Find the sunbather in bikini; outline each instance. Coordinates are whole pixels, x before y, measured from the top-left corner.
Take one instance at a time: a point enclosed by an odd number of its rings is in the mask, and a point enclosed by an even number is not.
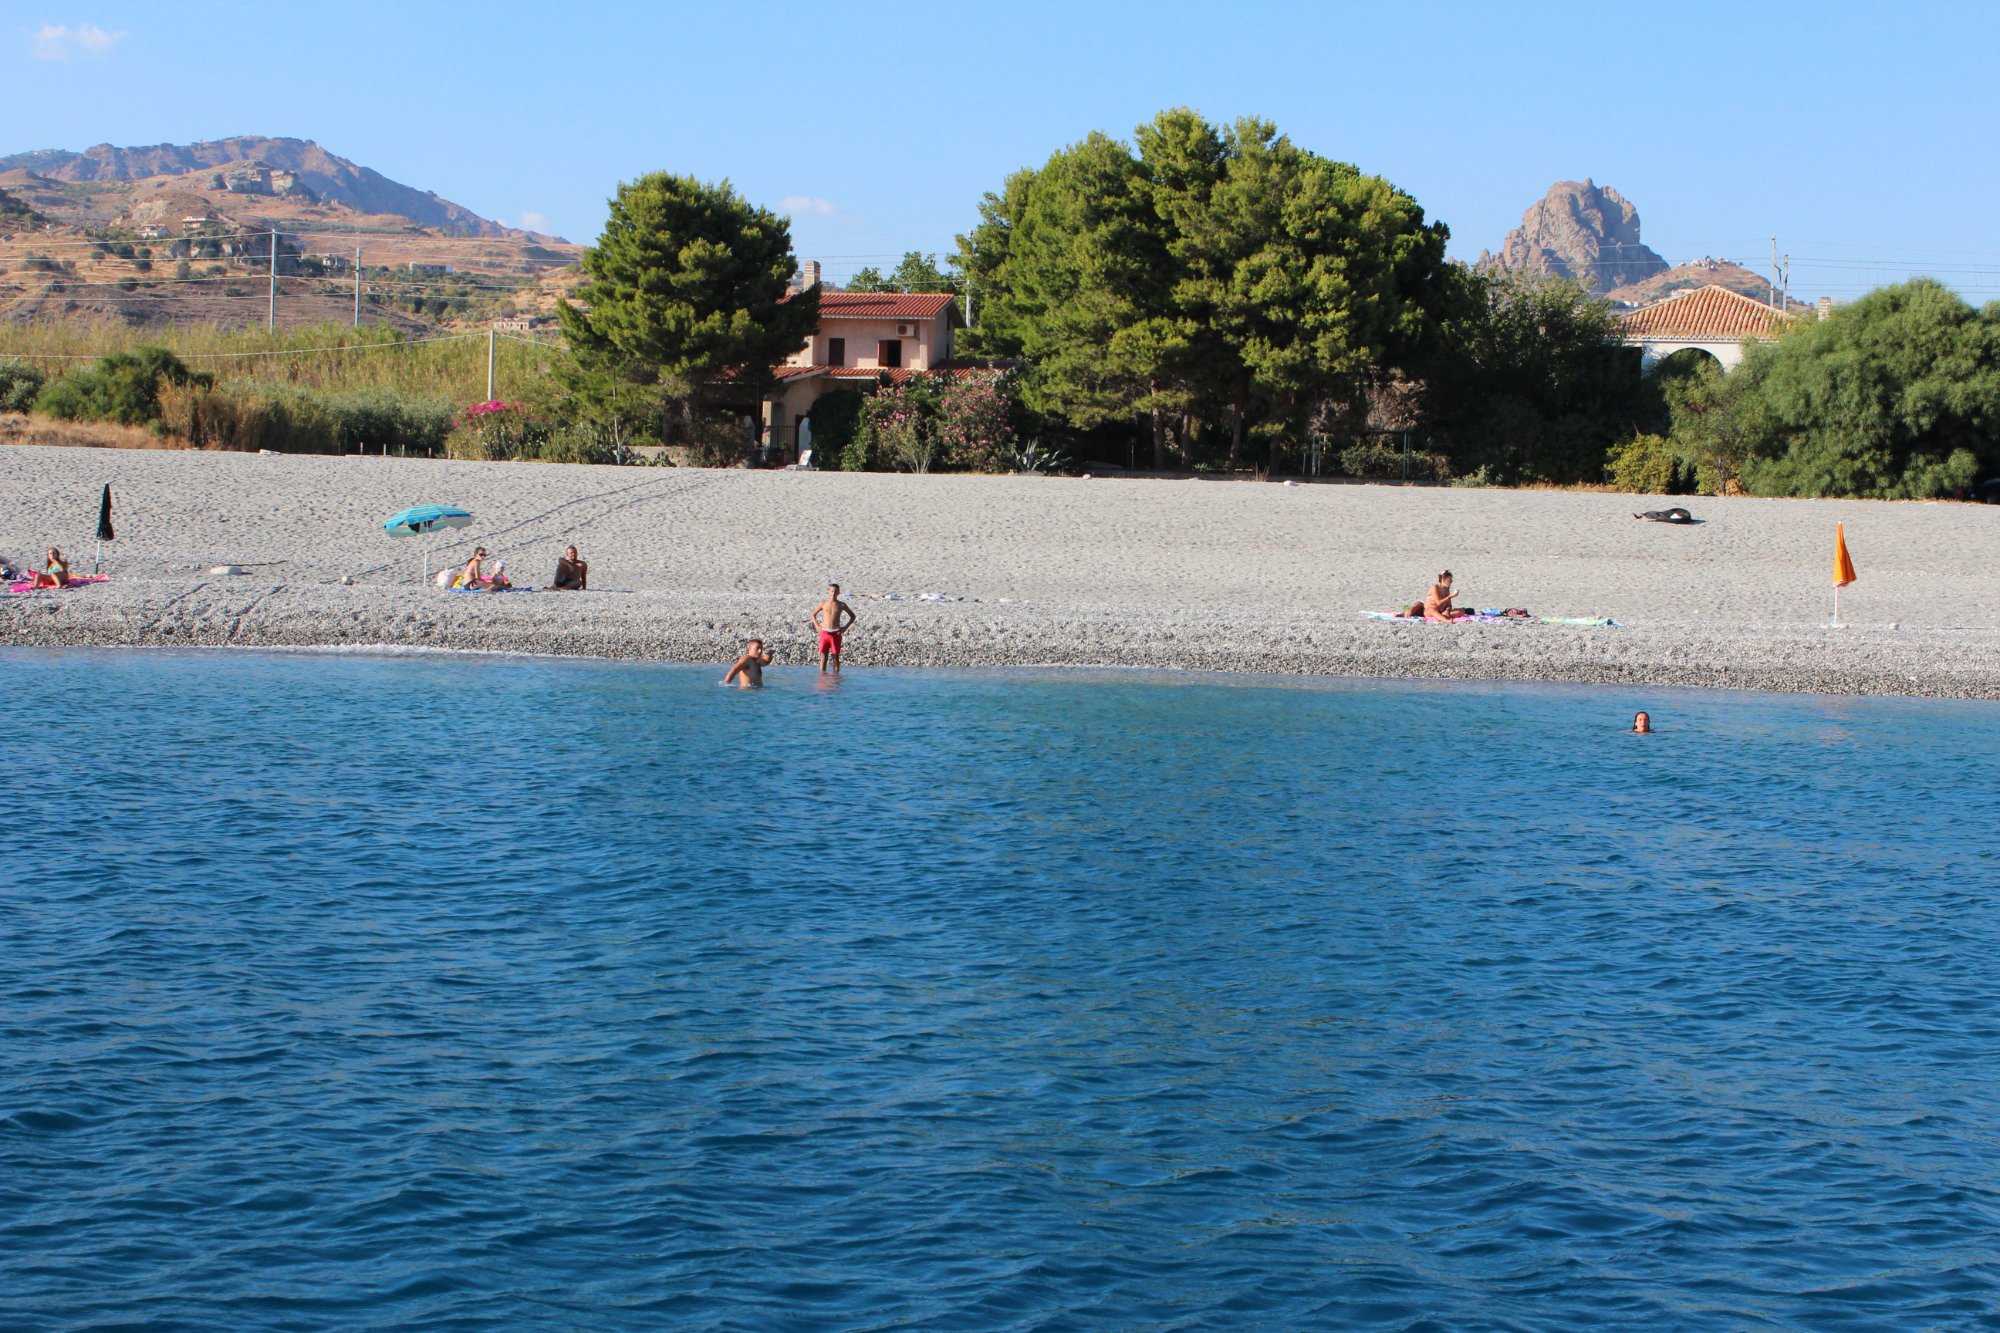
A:
[[[1423,617],[1426,621],[1454,621],[1469,618],[1470,612],[1454,609],[1453,605],[1452,574],[1448,569],[1441,573],[1424,598]]]
[[[69,564],[63,557],[58,548],[50,547],[46,551],[45,568],[34,575],[32,587],[36,589],[51,588],[61,589],[68,586],[71,577]]]

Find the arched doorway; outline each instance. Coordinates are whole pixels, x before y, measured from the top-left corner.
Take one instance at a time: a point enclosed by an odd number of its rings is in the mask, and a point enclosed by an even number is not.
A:
[[[1728,369],[1717,356],[1704,347],[1684,346],[1660,357],[1652,363],[1648,373],[1661,383],[1695,376],[1710,368],[1719,373]]]

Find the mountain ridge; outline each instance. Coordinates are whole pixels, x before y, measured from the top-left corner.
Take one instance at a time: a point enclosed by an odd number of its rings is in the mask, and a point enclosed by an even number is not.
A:
[[[315,141],[286,137],[240,135],[182,145],[169,143],[129,147],[101,144],[83,150],[37,149],[0,156],[0,172],[23,170],[59,183],[83,184],[132,181],[230,168],[263,166],[290,176],[298,189],[367,214],[391,214],[454,236],[526,238],[562,242],[562,238],[511,227],[482,216],[431,191],[418,190],[329,151]]]

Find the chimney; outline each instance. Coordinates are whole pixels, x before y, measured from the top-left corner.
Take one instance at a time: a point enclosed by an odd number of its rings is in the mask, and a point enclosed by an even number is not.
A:
[[[1822,296],[1816,301],[1816,318],[1823,320],[1831,316],[1833,305],[1832,297]]]
[[[821,264],[815,260],[808,260],[801,263],[800,278],[800,284],[801,290],[807,289],[821,282]]]

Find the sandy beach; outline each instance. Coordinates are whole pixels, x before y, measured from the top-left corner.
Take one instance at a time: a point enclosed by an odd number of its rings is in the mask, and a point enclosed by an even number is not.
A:
[[[1178,480],[782,473],[30,447],[0,448],[0,551],[19,566],[53,542],[88,570],[100,486],[113,485],[118,539],[104,549],[110,582],[65,593],[0,597],[0,642],[29,645],[422,647],[725,663],[749,636],[763,636],[784,664],[809,660],[808,613],[829,579],[845,585],[861,618],[849,641],[849,666],[1093,665],[1316,674],[1663,684],[2000,698],[2000,589],[1987,574],[2000,547],[2000,507],[1843,501],[1682,499],[1703,522],[1686,528],[1636,521],[1633,512],[1670,502],[1616,494]],[[547,583],[562,545],[575,541],[592,564],[590,593],[459,595],[420,583],[421,541],[385,535],[381,521],[401,507],[436,501],[472,511],[474,525],[438,538],[432,560],[457,563],[482,543],[522,582]],[[1463,605],[1525,607],[1542,616],[1615,618],[1617,626],[1395,624],[1362,614],[1411,602],[1443,567],[1455,571]],[[1845,629],[1829,629],[1831,544],[1841,520],[1861,578],[1841,596]]]

